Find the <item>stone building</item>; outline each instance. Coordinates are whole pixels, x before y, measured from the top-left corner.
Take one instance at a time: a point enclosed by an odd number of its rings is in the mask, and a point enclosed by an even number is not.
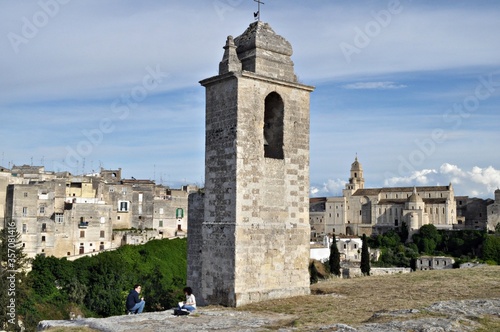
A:
[[[417,258],[415,264],[416,270],[432,270],[451,269],[453,268],[454,260],[452,257],[438,256],[422,256]]]
[[[487,206],[487,230],[491,232],[495,232],[497,226],[500,222],[500,189],[496,189],[494,193],[495,197],[495,199],[493,203]]]
[[[310,218],[312,241],[331,233],[349,235],[376,234],[399,228],[405,223],[411,233],[416,232],[422,226],[426,224],[433,224],[439,229],[452,229],[456,221],[456,207],[454,193],[452,185],[444,186],[364,188],[363,168],[356,157],[351,166],[349,182],[345,186],[342,197],[328,197],[311,199],[311,207]]]
[[[490,199],[473,198],[466,196],[456,196],[457,224],[454,225],[454,229],[481,230],[486,230],[487,228],[488,217],[487,208],[494,201]]]
[[[190,218],[188,230],[188,281],[204,303],[237,306],[269,299],[309,294],[309,276],[308,272],[309,250],[309,96],[313,88],[299,83],[293,69],[291,44],[273,31],[269,24],[258,21],[251,24],[244,33],[236,38],[228,37],[218,75],[199,82],[206,88],[205,192],[203,198],[192,198],[190,202],[204,210],[192,213],[190,206]]]
[[[185,187],[178,190],[155,185],[151,180],[121,179],[121,170],[101,170],[101,174],[94,174],[90,176],[73,176],[66,172],[59,173],[47,172],[41,167],[24,166],[12,169],[11,176],[0,176],[0,196],[5,196],[4,218],[16,221],[22,244],[28,257],[33,257],[39,254],[58,257],[71,257],[116,248],[124,244],[139,244],[155,238],[162,238],[185,235],[187,224],[187,202],[189,191],[197,191],[196,187]]]

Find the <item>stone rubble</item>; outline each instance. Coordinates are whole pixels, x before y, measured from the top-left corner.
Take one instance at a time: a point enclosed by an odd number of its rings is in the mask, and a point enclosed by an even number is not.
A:
[[[365,323],[359,326],[353,327],[343,324],[336,324],[320,327],[311,327],[303,326],[299,328],[291,327],[276,329],[284,321],[292,322],[294,317],[289,315],[270,313],[254,313],[238,311],[228,308],[201,308],[194,314],[187,316],[173,316],[172,310],[134,315],[115,316],[106,318],[88,318],[73,320],[43,321],[39,323],[38,331],[42,331],[52,327],[78,327],[85,326],[103,332],[140,331],[146,332],[167,331],[189,332],[194,331],[236,331],[240,332],[261,331],[278,331],[282,332],[305,331],[369,332],[392,332],[409,331],[432,332],[464,332],[473,331],[481,326],[476,319],[488,315],[500,319],[500,299],[445,301],[435,303],[424,309],[420,310],[412,309],[387,312],[378,312],[373,315],[372,320],[381,319],[385,320],[389,317],[392,321],[381,323]],[[425,318],[417,317],[423,313],[427,313]]]

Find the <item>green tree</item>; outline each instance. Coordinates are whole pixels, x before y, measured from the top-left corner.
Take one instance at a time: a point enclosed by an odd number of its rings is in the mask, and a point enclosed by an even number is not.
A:
[[[370,274],[370,257],[368,245],[366,237],[366,234],[363,234],[362,241],[361,262],[361,271],[364,275],[369,276]]]
[[[334,274],[336,276],[340,276],[340,253],[337,246],[335,234],[333,234],[333,241],[330,247],[330,251],[329,262],[330,273]]]
[[[400,234],[401,241],[404,243],[408,240],[409,234],[408,226],[406,222],[404,220],[401,225]]]
[[[488,235],[483,243],[482,254],[482,259],[486,261],[493,261],[497,263],[495,264],[500,264],[500,237],[499,237],[495,235]]]
[[[431,255],[435,252],[437,245],[441,243],[441,236],[435,226],[431,224],[421,226],[418,233],[413,235],[413,241],[417,246],[420,252],[426,254]]]

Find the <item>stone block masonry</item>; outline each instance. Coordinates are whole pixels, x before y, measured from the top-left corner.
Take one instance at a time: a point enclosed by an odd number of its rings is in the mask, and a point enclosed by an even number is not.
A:
[[[308,260],[309,254],[309,95],[313,88],[298,83],[293,68],[291,45],[282,37],[277,35],[267,23],[255,22],[240,36],[234,39],[229,35],[225,46],[223,58],[219,66],[219,75],[200,82],[206,89],[205,195],[195,202],[199,209],[203,198],[203,212],[190,211],[188,241],[188,280],[199,292],[199,296],[208,304],[220,304],[228,306],[237,306],[269,299],[309,294]]]

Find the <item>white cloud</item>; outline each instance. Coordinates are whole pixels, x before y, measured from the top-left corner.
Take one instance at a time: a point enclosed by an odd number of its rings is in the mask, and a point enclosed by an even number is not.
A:
[[[314,186],[310,187],[310,192],[311,196],[316,196],[314,197],[323,196],[340,196],[342,195],[342,191],[345,187],[346,181],[339,179],[334,180],[330,179],[320,187]]]
[[[385,179],[384,184],[386,186],[407,186],[412,184],[417,185],[428,185],[433,182],[429,176],[437,173],[437,171],[433,169],[425,169],[418,171],[413,171],[409,176],[403,177],[394,177],[387,179]]]
[[[341,86],[345,89],[376,89],[380,90],[391,89],[395,89],[406,88],[407,86],[403,84],[397,84],[393,82],[387,81],[385,82],[361,82],[348,84]]]
[[[500,187],[500,170],[497,170],[490,166],[486,168],[482,168],[474,166],[471,171],[467,173],[472,181],[478,184],[481,184],[485,186],[489,192],[492,192]]]
[[[455,195],[460,195],[484,197],[492,197],[494,191],[500,187],[500,171],[491,166],[484,168],[476,166],[472,167],[471,171],[465,171],[456,165],[445,163],[439,167],[439,171],[433,170],[425,170],[415,171],[406,177],[392,177],[384,180],[384,186],[430,185],[435,185],[451,183],[455,189]]]

